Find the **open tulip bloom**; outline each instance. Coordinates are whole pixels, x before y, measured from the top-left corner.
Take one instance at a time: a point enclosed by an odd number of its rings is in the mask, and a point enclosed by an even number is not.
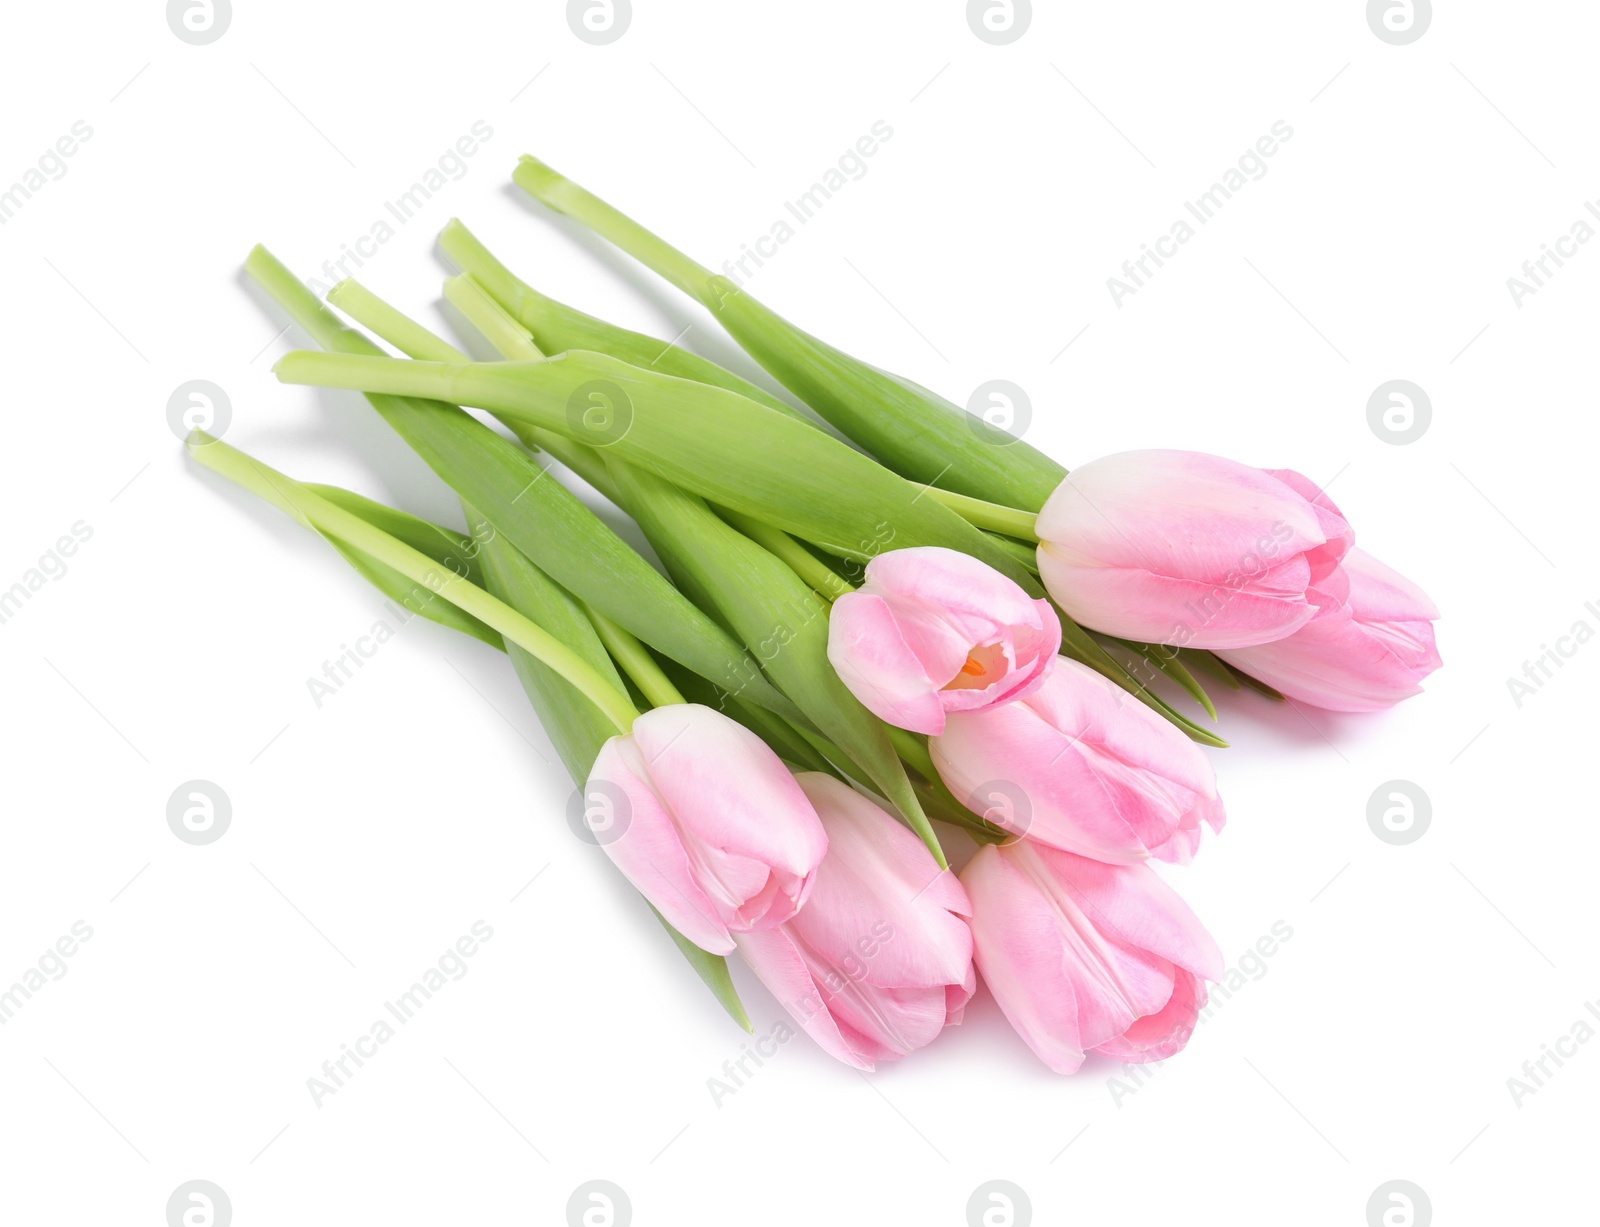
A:
[[[949,548],[896,549],[868,562],[862,587],[835,600],[829,622],[829,659],[861,703],[891,725],[929,735],[943,733],[948,713],[989,711],[1021,700],[1040,686],[1054,665],[1061,641],[1061,624],[1046,599],[1031,600],[1018,584],[976,559]]]
[[[276,367],[283,382],[354,389],[460,499],[464,533],[334,487],[301,483],[207,434],[190,436],[192,459],[299,519],[393,601],[506,654],[580,794],[584,834],[644,897],[685,958],[735,1021],[751,1028],[729,959],[747,969],[826,1053],[861,1070],[915,1052],[960,1019],[981,975],[1017,1031],[1050,1069],[1070,1074],[1093,1052],[1120,1060],[1161,1060],[1185,1046],[1221,965],[1215,944],[1149,860],[1187,864],[1225,817],[1208,748],[1226,747],[1202,681],[1337,710],[1377,711],[1413,694],[1438,663],[1432,601],[1414,584],[1356,547],[1351,523],[1307,477],[1193,452],[1142,449],[1092,460],[1073,471],[914,383],[858,360],[802,330],[541,162],[525,158],[513,178],[536,198],[610,240],[699,302],[794,401],[681,347],[610,325],[523,283],[458,221],[447,225],[440,246],[459,269],[444,294],[501,360],[480,362],[351,281],[328,299],[402,357],[347,324],[261,247],[245,268],[322,352],[294,351]],[[561,479],[571,472],[635,523],[661,565],[645,559]],[[970,856],[958,880],[943,843],[955,833]]]

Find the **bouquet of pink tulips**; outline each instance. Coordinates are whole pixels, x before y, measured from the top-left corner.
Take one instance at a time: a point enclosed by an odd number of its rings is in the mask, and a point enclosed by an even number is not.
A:
[[[981,976],[1018,1033],[1051,1070],[1073,1073],[1091,1051],[1125,1061],[1163,1060],[1183,1047],[1223,966],[1215,942],[1148,861],[1188,862],[1225,817],[1205,745],[1223,746],[1206,682],[1351,712],[1382,709],[1414,693],[1437,664],[1431,601],[1414,585],[1359,549],[1340,510],[1306,477],[1196,453],[1152,449],[1105,457],[1072,470],[911,382],[863,363],[799,329],[540,162],[524,158],[514,177],[534,197],[602,235],[695,298],[801,407],[685,349],[614,326],[547,297],[516,277],[456,221],[440,242],[459,270],[445,294],[503,360],[480,363],[350,280],[328,300],[403,356],[395,356],[345,323],[260,247],[246,268],[324,352],[291,352],[276,369],[284,382],[355,389],[460,497],[467,529],[459,532],[333,487],[299,483],[205,433],[190,438],[192,457],[299,518],[395,601],[506,652],[584,798],[584,831],[649,902],[679,948],[734,1018],[749,1027],[727,964],[738,956],[825,1051],[860,1069],[913,1052],[958,1021]],[[666,571],[656,570],[563,485],[559,472],[575,474],[637,522]],[[959,875],[950,869],[940,832],[969,854]]]

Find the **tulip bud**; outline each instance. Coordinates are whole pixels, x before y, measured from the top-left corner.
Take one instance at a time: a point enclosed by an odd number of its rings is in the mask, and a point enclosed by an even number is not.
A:
[[[732,934],[777,925],[792,918],[806,900],[828,841],[813,806],[786,767],[759,737],[713,709],[693,704],[672,704],[640,715],[629,734],[612,738],[601,748],[584,791],[587,805],[604,813],[605,822],[594,829],[595,839],[639,891],[684,936],[711,953],[728,954],[734,949]]]
[[[1061,642],[1061,624],[1047,601],[1030,599],[1017,583],[970,555],[938,546],[897,550],[877,556],[868,564],[861,589],[838,598],[830,615],[828,657],[849,689],[874,714],[894,726],[930,735],[943,732],[947,713],[982,711],[1021,698],[1037,687],[1053,665]]]
[[[932,1041],[946,1025],[958,1023],[975,986],[967,895],[953,873],[939,868],[921,841],[876,804],[829,775],[805,772],[797,777],[827,831],[828,853],[816,871],[810,898],[797,916],[782,925],[736,935],[739,951],[772,993],[822,1048],[843,1062],[870,1071],[877,1061],[898,1058]]]
[[[981,848],[960,876],[973,905],[972,928],[978,969],[1008,1020],[1041,1060],[1057,1073],[1074,1073],[1091,1051],[1123,1062],[1163,1061],[1184,1048],[1208,999],[1205,981],[1218,981],[1223,973],[1221,952],[1189,908],[1147,865],[1109,866],[1025,840],[1013,844]]]
[[[1225,818],[1212,767],[1201,748],[1160,716],[1096,672],[1063,657],[1041,687],[1024,700],[990,711],[951,715],[944,734],[929,741],[932,760],[946,786],[970,809],[1005,829],[1059,849],[1111,863],[1132,863],[1152,857],[1186,864],[1198,847],[1202,820],[1220,831]]]
[[[1052,494],[1037,519],[1038,561],[1043,582],[1062,609],[1077,622],[1104,633],[1138,641],[1201,648],[1243,647],[1285,638],[1317,613],[1306,592],[1329,574],[1354,542],[1350,525],[1311,481],[1289,470],[1261,470],[1213,455],[1173,450],[1147,450],[1107,456],[1075,469]]]
[[[1420,692],[1420,681],[1442,663],[1436,648],[1432,623],[1439,615],[1436,605],[1414,584],[1361,549],[1352,549],[1322,588],[1309,593],[1318,610],[1308,623],[1284,639],[1252,647],[1218,651],[1218,655],[1236,668],[1272,686],[1290,698],[1335,711],[1370,711],[1383,709]]]

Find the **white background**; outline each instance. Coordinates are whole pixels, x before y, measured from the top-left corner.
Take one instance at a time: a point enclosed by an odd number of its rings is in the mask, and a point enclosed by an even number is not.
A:
[[[1365,1224],[1368,1195],[1392,1178],[1425,1188],[1438,1224],[1579,1222],[1589,1210],[1600,1044],[1589,1044],[1518,1107],[1506,1083],[1600,998],[1594,931],[1593,687],[1600,646],[1586,646],[1519,708],[1505,681],[1580,620],[1600,628],[1592,517],[1596,243],[1517,306],[1505,284],[1600,193],[1593,134],[1594,5],[1453,3],[1408,47],[1375,38],[1359,3],[1043,4],[1012,46],[980,42],[955,0],[791,5],[635,0],[632,27],[609,47],[579,42],[558,3],[237,3],[221,40],[191,47],[170,33],[159,1],[7,7],[0,185],[10,184],[79,119],[94,135],[0,230],[7,411],[0,588],[19,580],[79,520],[94,535],[1,630],[7,798],[0,864],[0,983],[11,983],[80,919],[94,935],[0,1030],[7,1220],[158,1225],[171,1190],[198,1177],[227,1190],[236,1223],[561,1223],[573,1188],[601,1177],[627,1190],[636,1223],[963,1223],[976,1186],[1003,1177],[1027,1190],[1036,1223]],[[436,230],[454,214],[543,290],[600,314],[752,369],[685,299],[509,188],[515,156],[534,151],[716,268],[755,238],[879,119],[894,137],[751,284],[764,301],[850,350],[962,400],[983,380],[1012,379],[1034,402],[1030,440],[1069,464],[1133,446],[1185,446],[1300,470],[1330,487],[1367,546],[1437,597],[1445,668],[1396,712],[1353,718],[1229,697],[1217,763],[1231,822],[1174,880],[1234,962],[1282,920],[1294,935],[1135,1095],[1114,1097],[1106,1061],[1064,1080],[1037,1064],[985,994],[933,1048],[865,1079],[796,1039],[718,1107],[706,1085],[744,1043],[606,860],[567,830],[568,782],[502,657],[430,624],[410,624],[319,710],[306,681],[381,615],[377,596],[302,528],[189,466],[163,415],[173,388],[208,378],[231,397],[230,441],[295,474],[453,520],[451,496],[356,396],[278,386],[269,367],[299,337],[241,281],[240,262],[257,240],[312,277],[479,119],[494,137],[359,274],[372,288],[441,325]],[[478,919],[495,930],[468,971],[320,1108],[305,1084]],[[1280,119],[1294,137],[1142,290],[1115,306],[1105,283]],[[192,848],[166,827],[167,797],[193,777],[219,783],[234,807],[223,839]],[[1420,441],[1395,447],[1368,428],[1367,396],[1396,377],[1425,387],[1435,416]],[[1381,843],[1366,824],[1368,796],[1398,777],[1432,798],[1432,827],[1409,847]],[[775,1001],[740,974],[760,1034],[780,1017]]]

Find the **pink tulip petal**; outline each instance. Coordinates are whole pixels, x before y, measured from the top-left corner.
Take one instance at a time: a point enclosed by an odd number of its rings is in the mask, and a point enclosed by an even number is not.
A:
[[[919,602],[959,620],[970,619],[969,628],[980,638],[986,627],[1038,624],[1039,614],[1034,601],[1013,581],[975,557],[956,550],[934,547],[915,547],[883,553],[869,562],[864,575],[868,584],[893,593],[897,599]]]
[[[969,972],[973,939],[964,918],[972,909],[957,875],[939,868],[920,839],[871,800],[829,775],[805,772],[796,778],[822,818],[829,840],[829,854],[818,872],[810,901],[791,924],[805,944],[832,952],[842,967],[868,985],[938,987],[960,982]]]
[[[1201,843],[1201,833],[1198,826],[1185,826],[1173,832],[1164,842],[1152,847],[1151,852],[1152,858],[1170,864],[1187,865],[1192,863]]]
[[[626,825],[617,839],[603,839],[601,846],[626,877],[684,937],[714,954],[730,954],[734,947],[726,923],[698,884],[677,827],[643,770],[635,748],[626,738],[614,737],[603,745],[590,777],[589,796],[615,805]],[[599,779],[610,786],[597,793],[594,781]],[[619,790],[626,803],[616,805]]]
[[[945,991],[946,1025],[959,1025],[963,1020],[965,1008],[976,991],[977,977],[975,966],[968,965],[964,981],[959,984],[948,984]]]
[[[1440,616],[1437,606],[1420,587],[1364,550],[1354,549],[1346,557],[1343,568],[1350,580],[1350,602],[1360,620],[1368,622],[1433,622]]]
[[[803,879],[813,871],[826,850],[826,837],[808,801],[786,767],[758,736],[723,715],[700,705],[676,704],[648,711],[635,722],[632,735],[656,789],[686,833],[728,858],[720,864],[732,868],[744,858]],[[751,812],[759,797],[760,814]]]
[[[1287,635],[1309,620],[1316,610],[1303,595],[1310,571],[1302,557],[1231,584],[1174,578],[1135,568],[1113,568],[1076,565],[1064,559],[1055,543],[1042,543],[1036,556],[1044,583],[1068,615],[1078,622],[1137,641],[1200,648],[1226,647],[1259,643]]]
[[[1180,1049],[1191,1034],[1206,994],[1198,978],[1222,975],[1221,952],[1181,900],[1146,866],[1109,866],[1024,841],[1012,845],[983,847],[961,874],[975,911],[972,923],[977,966],[1013,1027],[1052,1070],[1069,1073],[1080,1067],[1085,1049],[1126,1060],[1157,1060]]]
[[[1041,539],[1062,544],[1066,560],[1150,571],[1212,584],[1326,543],[1317,511],[1270,473],[1217,456],[1170,450],[1148,450],[1101,458],[1073,470],[1041,511],[1036,528]]]
[[[781,1005],[826,1052],[845,1063],[866,1071],[874,1070],[876,1046],[853,1030],[843,1027],[826,1007],[828,997],[813,979],[801,950],[786,928],[779,928],[734,935],[738,951]]]
[[[1074,985],[1065,968],[1057,915],[1048,897],[992,845],[977,851],[961,875],[974,909],[973,930],[976,967],[1010,1023],[1037,1056],[1055,1073],[1076,1073],[1086,1054],[1079,1038],[1078,1007]]]
[[[1354,533],[1343,515],[1321,487],[1295,470],[1279,469],[1266,471],[1307,500],[1312,506],[1326,540],[1324,545],[1308,552],[1313,583],[1336,567],[1354,545]]]
[[[945,734],[930,741],[930,752],[941,777],[956,797],[983,814],[995,801],[1000,808],[987,816],[1003,828],[1062,849],[1114,863],[1133,863],[1154,855],[1180,859],[1192,853],[1201,820],[1220,824],[1214,772],[1201,749],[1147,707],[1089,668],[1063,658],[1039,689],[1023,701],[980,714],[951,714]]]
[[[1128,946],[1142,949],[1211,981],[1221,980],[1225,960],[1213,938],[1178,894],[1150,866],[1112,866],[1042,847],[1036,854],[1048,864],[1054,877],[1066,885],[1095,924],[1114,934]]]
[[[1432,623],[1438,610],[1421,589],[1362,550],[1353,548],[1335,573],[1332,588],[1349,594],[1343,602],[1326,604],[1309,624],[1281,641],[1218,653],[1232,665],[1276,688],[1288,697],[1331,710],[1367,711],[1384,709],[1421,691],[1420,681],[1440,665]]]
[[[829,850],[813,879],[811,896],[800,913],[777,928],[734,935],[742,954],[799,1023],[831,1054],[860,1068],[904,1055],[932,1041],[947,1024],[957,1021],[975,985],[971,932],[965,920],[972,908],[957,877],[939,869],[921,841],[877,804],[831,776],[805,772],[796,778],[827,832]]]
[[[1040,720],[1022,703],[973,716],[952,715],[944,735],[930,741],[930,752],[937,771],[950,791],[970,808],[1009,831],[1103,859],[1132,863],[1145,858],[1149,852],[1126,817],[1105,797],[1091,770],[1062,733]]]
[[[1018,584],[970,555],[943,548],[921,547],[883,553],[869,562],[863,587],[836,600],[829,621],[829,659],[854,695],[875,714],[895,726],[934,735],[943,730],[945,711],[981,710],[1028,694],[1051,669],[1059,647],[1061,627],[1048,602],[1030,599]]]
[[[1165,1060],[1181,1051],[1187,1044],[1197,1026],[1200,1010],[1208,1000],[1207,991],[1199,979],[1189,972],[1180,972],[1175,976],[1174,988],[1169,1001],[1159,1012],[1142,1017],[1121,1035],[1094,1047],[1093,1052],[1110,1058],[1135,1063],[1142,1063]]]
[[[761,739],[722,714],[697,705],[677,704],[641,714],[629,735],[613,738],[601,749],[585,789],[586,801],[611,807],[614,825],[596,832],[598,842],[632,882],[685,937],[713,953],[731,951],[730,930],[779,926],[804,904],[828,843],[820,819],[789,771]]]
[[[853,695],[876,716],[893,726],[932,735],[944,730],[945,710],[926,666],[903,634],[902,624],[887,602],[879,596],[859,591],[842,596],[834,603],[829,622],[829,659]],[[966,647],[951,636],[952,656],[945,674],[957,672],[966,658]],[[920,645],[925,653],[933,656],[936,646],[932,635]]]
[[[1126,638],[1201,648],[1251,646],[1288,636],[1314,614],[1305,590],[1332,574],[1354,539],[1347,520],[1315,485],[1291,470],[1267,471],[1201,453],[1153,449],[1104,457],[1072,471],[1047,501],[1037,520],[1040,575],[1063,609],[1084,625]]]
[[[836,977],[831,980],[819,978],[819,983],[829,993],[828,1010],[839,1028],[857,1050],[875,1060],[900,1058],[934,1041],[947,1023],[948,1015],[946,987],[883,987]]]
[[[1430,623],[1375,628],[1363,626],[1342,609],[1312,623],[1287,641],[1218,653],[1232,666],[1273,686],[1289,698],[1329,710],[1357,712],[1382,710],[1421,692],[1420,679],[1439,665]]]

